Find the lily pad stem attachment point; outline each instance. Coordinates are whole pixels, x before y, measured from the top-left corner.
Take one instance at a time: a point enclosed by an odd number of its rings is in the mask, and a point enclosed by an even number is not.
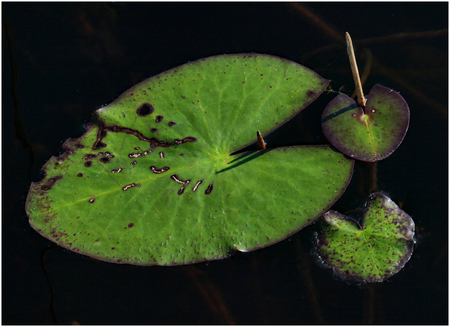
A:
[[[365,107],[366,101],[364,97],[363,91],[358,69],[355,56],[354,50],[351,38],[348,32],[346,32],[347,50],[353,77],[355,85],[357,97],[357,101],[358,105],[364,109]]]
[[[266,144],[259,130],[257,132],[257,141],[258,149],[261,150],[265,150],[266,148]]]

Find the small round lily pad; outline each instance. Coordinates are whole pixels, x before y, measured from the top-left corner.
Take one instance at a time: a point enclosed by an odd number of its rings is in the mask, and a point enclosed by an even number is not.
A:
[[[374,193],[370,196],[361,226],[351,218],[332,210],[324,214],[326,224],[317,239],[318,253],[322,260],[338,274],[344,278],[367,282],[382,282],[398,272],[409,260],[413,252],[415,224],[411,217],[402,210],[388,197],[381,193]]]
[[[331,101],[324,110],[322,117],[322,127],[324,134],[331,144],[344,154],[358,160],[372,162],[384,159],[393,153],[402,142],[409,126],[410,114],[409,108],[403,97],[392,89],[376,84],[371,90],[367,98],[367,102],[364,109],[358,106],[356,102],[345,94],[340,94]]]

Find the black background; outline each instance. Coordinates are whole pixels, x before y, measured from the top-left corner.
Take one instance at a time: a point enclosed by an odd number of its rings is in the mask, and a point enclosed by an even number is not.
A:
[[[448,4],[428,3],[314,3],[295,5],[284,3],[3,3],[2,56],[3,71],[2,150],[2,324],[8,324],[192,324],[317,324],[448,324],[448,113],[448,34]],[[128,88],[148,77],[190,61],[217,54],[249,52],[272,54],[304,64],[332,81],[332,90],[353,93],[353,84],[345,49],[341,44],[345,30],[353,36],[361,72],[372,57],[371,71],[364,86],[366,94],[376,82],[399,91],[408,102],[411,112],[411,125],[403,143],[393,155],[377,164],[377,188],[370,177],[375,165],[357,162],[350,187],[333,208],[345,213],[362,207],[371,190],[386,191],[416,222],[417,242],[415,252],[403,270],[383,283],[361,285],[341,280],[320,264],[314,253],[314,233],[321,223],[316,223],[276,245],[250,253],[238,253],[224,260],[179,267],[141,267],[100,262],[57,247],[30,228],[24,208],[30,182],[42,179],[40,169],[51,156],[60,154],[63,140],[81,136],[95,109],[111,102]],[[266,139],[269,146],[328,143],[321,133],[320,120],[322,109],[337,93],[322,94],[318,101]],[[323,22],[339,36],[335,37],[322,27]],[[402,38],[386,38],[399,33],[405,33]],[[310,19],[306,12],[316,15],[316,19]]]

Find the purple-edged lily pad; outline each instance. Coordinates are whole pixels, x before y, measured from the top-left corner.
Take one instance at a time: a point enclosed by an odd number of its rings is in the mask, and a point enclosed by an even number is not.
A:
[[[410,258],[413,253],[415,225],[411,217],[402,210],[388,197],[381,193],[375,193],[370,196],[361,226],[352,219],[335,211],[328,211],[324,216],[326,224],[317,240],[318,253],[323,261],[339,275],[345,278],[368,282],[381,282],[395,274],[403,267]]]
[[[366,105],[364,109],[358,106],[356,102],[345,94],[340,94],[331,101],[324,110],[322,117],[322,128],[325,136],[333,146],[343,153],[355,159],[363,161],[372,162],[384,159],[394,152],[403,140],[409,126],[410,114],[408,105],[404,99],[400,94],[393,90],[380,85],[375,85],[368,95]]]

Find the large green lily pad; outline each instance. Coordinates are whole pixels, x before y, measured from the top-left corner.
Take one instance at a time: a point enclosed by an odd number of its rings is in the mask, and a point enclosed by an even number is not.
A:
[[[344,94],[339,94],[328,104],[323,113],[322,120],[322,127],[324,134],[332,145],[345,154],[355,159],[370,162],[378,161],[386,158],[394,152],[402,142],[409,126],[410,113],[408,105],[402,96],[393,90],[380,85],[375,85],[371,90],[367,98],[367,102],[365,108],[361,108],[353,99]]]
[[[361,226],[351,218],[334,211],[327,212],[324,217],[327,223],[317,241],[319,255],[324,261],[329,266],[339,275],[351,279],[368,282],[381,282],[395,274],[409,261],[413,251],[415,225],[411,217],[402,210],[388,197],[381,193],[373,193],[369,199]]]
[[[31,184],[26,209],[32,227],[42,235],[68,249],[107,261],[143,265],[176,265],[222,258],[237,250],[249,251],[275,243],[296,232],[324,213],[343,193],[352,175],[353,161],[327,146],[304,146],[280,148],[231,154],[256,140],[256,131],[266,134],[303,109],[323,92],[328,82],[312,71],[296,63],[272,56],[252,54],[240,54],[211,57],[181,66],[151,78],[133,87],[111,104],[97,111],[99,125],[90,125],[87,132],[80,139],[69,139],[64,145],[66,151],[62,156],[50,158],[43,169],[47,175],[41,182]]]

